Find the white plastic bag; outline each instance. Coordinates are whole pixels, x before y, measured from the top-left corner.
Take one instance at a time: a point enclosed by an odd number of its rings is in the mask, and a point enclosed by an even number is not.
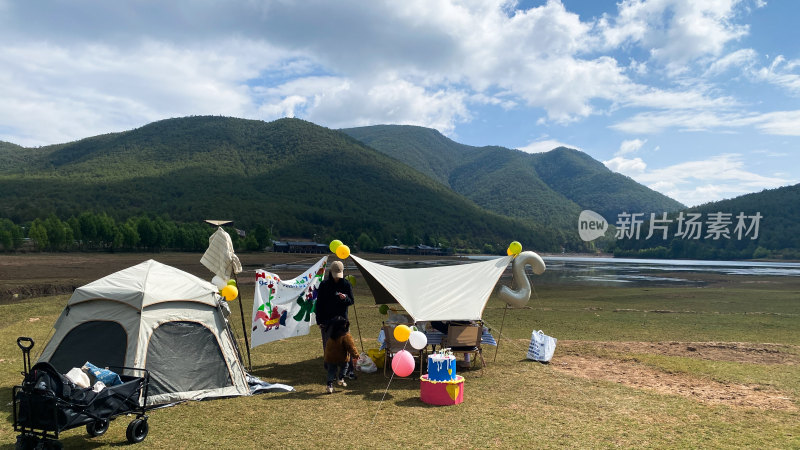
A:
[[[527,358],[533,360],[543,362],[549,362],[553,355],[557,344],[557,339],[546,335],[541,330],[533,332],[531,340],[527,354]]]
[[[88,375],[79,368],[73,367],[65,376],[73,383],[77,386],[83,388],[88,388],[90,385],[90,381]]]
[[[359,371],[366,373],[372,373],[377,371],[377,366],[373,360],[363,351],[360,355],[356,366]]]

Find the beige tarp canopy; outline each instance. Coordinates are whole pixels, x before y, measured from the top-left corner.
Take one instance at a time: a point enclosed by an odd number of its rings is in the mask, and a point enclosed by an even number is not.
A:
[[[416,268],[397,268],[379,264],[351,255],[351,257],[364,276],[374,296],[377,303],[399,303],[412,317],[415,321],[448,320],[480,320],[486,304],[497,282],[512,260],[512,256],[502,257],[480,262],[449,266]]]

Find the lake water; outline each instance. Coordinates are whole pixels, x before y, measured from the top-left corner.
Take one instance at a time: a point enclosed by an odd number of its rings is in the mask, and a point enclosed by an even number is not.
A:
[[[691,274],[713,274],[743,276],[800,276],[800,263],[782,262],[711,261],[693,260],[667,260],[588,257],[550,256],[543,258],[547,267],[545,273],[539,276],[533,275],[531,279],[535,283],[538,277],[541,281],[570,284],[609,285],[641,285],[641,284],[666,286],[693,285],[703,285],[702,276],[680,277],[680,273]]]
[[[705,285],[702,274],[738,276],[770,276],[793,277],[800,276],[800,263],[786,262],[713,261],[691,260],[632,259],[618,258],[562,256],[544,256],[547,270],[541,275],[533,275],[528,267],[528,272],[533,283],[545,283],[611,286],[698,286]],[[372,262],[403,268],[415,268],[466,263],[473,261],[491,259],[497,256],[469,256],[459,260],[436,260],[390,259],[384,260],[373,256]],[[300,273],[309,266],[304,260],[303,264],[284,264],[273,267],[278,270]],[[350,262],[347,271],[358,271]],[[510,276],[510,268],[503,277]]]
[[[630,259],[626,258],[562,256],[543,256],[547,269],[543,275],[534,275],[528,270],[531,282],[607,286],[635,286],[639,285],[658,286],[704,286],[703,274],[715,275],[752,276],[800,276],[800,263],[792,262],[709,261],[699,260]],[[468,259],[483,260],[490,258],[486,256],[473,256]],[[682,278],[682,274],[696,274]]]

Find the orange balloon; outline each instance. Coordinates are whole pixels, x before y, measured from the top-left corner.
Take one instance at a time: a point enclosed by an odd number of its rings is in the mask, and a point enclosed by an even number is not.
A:
[[[400,324],[394,328],[393,334],[396,340],[400,342],[404,342],[408,340],[411,333],[411,329],[408,326]]]
[[[228,301],[232,301],[236,299],[238,296],[238,290],[236,286],[232,285],[226,285],[220,292],[223,297]]]
[[[337,247],[335,252],[337,256],[341,259],[346,259],[350,254],[350,250],[348,246],[343,244]]]

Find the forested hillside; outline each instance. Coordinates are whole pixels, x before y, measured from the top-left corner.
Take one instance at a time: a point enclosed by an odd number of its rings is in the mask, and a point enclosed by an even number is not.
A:
[[[31,149],[9,146],[0,147],[0,160],[8,162],[0,170],[0,216],[20,224],[54,215],[64,222],[85,212],[105,213],[120,223],[133,216],[152,214],[183,222],[196,222],[208,218],[236,219],[237,226],[250,230],[258,224],[273,230],[273,235],[366,242],[369,247],[401,242],[504,250],[511,240],[521,240],[527,247],[543,251],[560,250],[562,237],[539,224],[509,218],[484,210],[446,186],[340,132],[295,119],[284,119],[269,123],[224,117],[190,117],[160,121],[134,130],[94,137],[61,145]]]
[[[374,250],[388,244],[417,244],[502,253],[512,239],[521,241],[526,248],[541,251],[580,251],[592,248],[577,237],[577,216],[583,208],[601,213],[614,226],[620,213],[669,213],[667,240],[659,230],[648,240],[649,223],[644,221],[639,238],[605,239],[617,255],[630,256],[717,259],[722,258],[800,258],[800,184],[682,210],[680,204],[610,170],[581,151],[561,148],[537,155],[499,147],[473,147],[454,142],[434,130],[409,126],[377,126],[335,131],[296,118],[270,122],[207,116],[164,120],[135,129],[52,146],[28,148],[0,141],[0,248],[18,248],[25,236],[45,244],[41,249],[147,249],[170,248],[197,250],[203,246],[209,230],[201,225],[203,218],[235,219],[237,228],[248,231],[247,248],[261,248],[272,238],[341,239],[357,250]],[[692,240],[678,234],[678,223],[696,214],[703,233]],[[712,231],[725,225],[727,236]]]
[[[577,150],[560,147],[548,152],[531,155],[533,166],[539,175],[551,188],[580,205],[582,209],[590,209],[611,220],[621,212],[651,213],[679,211],[686,206],[635,181],[628,177],[612,171],[585,153]]]
[[[800,184],[740,196],[736,198],[702,205],[682,212],[681,230],[684,234],[676,236],[680,219],[677,214],[669,215],[668,239],[663,239],[663,232],[655,233],[651,239],[643,239],[649,232],[650,222],[642,224],[643,233],[640,239],[617,239],[615,255],[673,258],[713,259],[781,258],[786,259],[800,259]],[[697,226],[689,226],[689,220],[693,214],[696,218]]]
[[[531,154],[496,146],[474,147],[456,143],[434,130],[411,126],[381,125],[341,130],[362,142],[426,173],[488,210],[557,228],[572,239],[577,239],[577,219],[581,210],[590,209],[609,217],[623,211],[652,212],[668,212],[680,210],[685,206],[626,177],[613,172],[583,152],[562,148],[539,154]]]

